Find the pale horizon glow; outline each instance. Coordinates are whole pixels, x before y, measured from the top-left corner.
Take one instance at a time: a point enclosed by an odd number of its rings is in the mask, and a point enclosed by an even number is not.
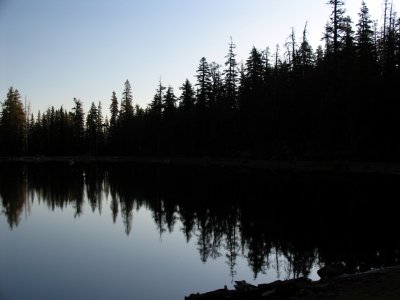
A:
[[[58,0],[0,0],[0,103],[4,100],[10,85],[18,89],[31,105],[33,112],[44,111],[51,106],[72,109],[74,96],[83,101],[86,113],[92,101],[103,104],[103,113],[108,112],[112,90],[120,100],[125,80],[129,80],[132,86],[134,103],[144,107],[151,101],[160,77],[164,86],[172,85],[176,96],[180,95],[179,87],[187,78],[195,85],[195,73],[200,59],[204,56],[208,62],[215,61],[223,67],[231,36],[236,46],[237,62],[246,60],[252,47],[263,50],[268,46],[273,52],[277,44],[282,48],[293,27],[299,43],[306,22],[308,22],[308,38],[314,50],[320,45],[323,31],[330,14],[330,9],[325,0],[280,1],[268,0],[222,0],[216,1],[158,0],[134,1],[122,0],[113,1],[77,0],[64,1]],[[383,0],[366,0],[372,19],[382,24]],[[357,22],[362,1],[346,0],[347,14],[351,16],[354,27]],[[393,4],[396,11],[400,8],[400,0],[394,0]]]

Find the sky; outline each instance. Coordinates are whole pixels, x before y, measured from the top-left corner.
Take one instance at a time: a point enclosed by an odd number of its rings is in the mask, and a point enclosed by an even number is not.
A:
[[[131,83],[134,103],[144,107],[152,100],[160,78],[164,86],[172,85],[176,95],[180,95],[179,88],[187,77],[194,85],[195,75],[200,59],[204,56],[208,62],[215,61],[223,66],[231,36],[236,46],[237,61],[245,61],[252,47],[259,49],[275,48],[278,43],[282,47],[294,27],[299,42],[306,21],[308,24],[308,38],[314,49],[320,44],[323,31],[331,11],[325,0],[141,0],[0,0],[0,101],[4,101],[9,87],[17,88],[21,94],[30,104],[33,112],[43,111],[52,106],[72,109],[74,97],[82,100],[86,111],[92,102],[102,102],[104,113],[108,109],[113,90],[120,99],[126,79]],[[365,0],[373,20],[382,21],[383,0]],[[347,13],[356,24],[362,0],[345,0]],[[400,9],[400,0],[393,0],[396,10]]]

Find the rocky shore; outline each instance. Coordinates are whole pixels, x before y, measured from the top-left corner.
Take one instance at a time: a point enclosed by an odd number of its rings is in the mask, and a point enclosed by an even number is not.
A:
[[[320,300],[324,299],[341,300],[359,299],[368,300],[391,300],[400,299],[400,266],[384,268],[356,274],[334,274],[339,269],[335,266],[332,274],[328,269],[328,275],[323,274],[321,280],[315,281],[305,278],[301,278],[283,281],[279,280],[271,283],[255,286],[243,281],[236,281],[235,290],[230,290],[226,288],[202,294],[192,294],[184,299],[188,300],[223,300],[227,299],[236,300],[269,299],[273,300],[294,299],[303,299]]]

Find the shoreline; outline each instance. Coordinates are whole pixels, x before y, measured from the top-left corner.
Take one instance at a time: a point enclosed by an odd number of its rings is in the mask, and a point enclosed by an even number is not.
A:
[[[279,171],[310,172],[349,173],[369,173],[395,175],[400,175],[400,162],[364,161],[334,161],[294,160],[285,160],[281,161],[273,160],[264,160],[236,158],[211,158],[207,157],[203,158],[172,157],[168,158],[140,157],[118,156],[24,156],[19,157],[0,157],[0,163],[10,162],[31,163],[66,162],[71,164],[78,163],[141,163],[148,164],[201,166],[210,167],[225,167]]]
[[[238,300],[251,299],[267,299],[276,300],[293,299],[304,300],[308,299],[313,300],[322,300],[326,299],[339,300],[361,299],[366,300],[387,300],[400,299],[400,266],[393,266],[350,275],[346,274],[337,277],[315,281],[305,278],[301,278],[282,281],[278,280],[267,284],[260,284],[257,286],[253,286],[243,281],[236,282],[236,290],[221,289],[201,294],[192,294],[184,298],[187,300],[213,300],[234,299]]]

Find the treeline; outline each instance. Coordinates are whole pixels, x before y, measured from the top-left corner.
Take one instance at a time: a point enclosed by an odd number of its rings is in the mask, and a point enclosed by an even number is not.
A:
[[[328,0],[332,11],[323,36],[324,46],[313,50],[307,38],[307,24],[300,39],[292,31],[282,48],[260,50],[253,47],[247,60],[241,64],[236,61],[235,45],[231,40],[224,64],[210,63],[203,57],[196,72],[196,81],[193,85],[187,78],[180,88],[180,97],[176,96],[172,87],[165,87],[159,82],[154,98],[146,109],[133,104],[131,85],[126,80],[121,100],[113,91],[109,108],[109,118],[103,118],[102,105],[93,103],[85,115],[81,100],[75,99],[72,111],[51,107],[47,111],[34,116],[23,106],[19,92],[11,87],[2,106],[0,118],[0,154],[5,155],[121,155],[150,156],[199,156],[256,157],[281,159],[302,158],[341,158],[396,159],[400,150],[399,127],[400,100],[399,95],[400,71],[400,20],[388,0],[384,1],[384,19],[380,29],[370,16],[367,6],[362,2],[358,20],[354,23],[346,14],[343,0]]]

